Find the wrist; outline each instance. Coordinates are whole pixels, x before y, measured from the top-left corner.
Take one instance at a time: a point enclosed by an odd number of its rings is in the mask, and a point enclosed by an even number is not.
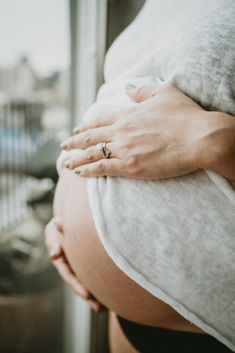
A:
[[[227,114],[218,112],[205,112],[205,128],[204,133],[197,142],[196,152],[197,158],[198,168],[200,168],[212,170],[230,179],[234,179],[235,167],[235,119],[231,116]]]

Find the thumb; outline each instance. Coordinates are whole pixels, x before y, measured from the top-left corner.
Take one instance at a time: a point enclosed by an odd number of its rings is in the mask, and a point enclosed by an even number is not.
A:
[[[131,84],[127,84],[126,87],[126,92],[127,94],[130,98],[132,100],[135,102],[139,103],[153,97],[158,94],[157,87],[155,86],[141,86],[137,87]]]
[[[62,223],[60,218],[57,214],[54,218],[54,223],[56,228],[58,232],[62,233],[64,232],[63,229]]]

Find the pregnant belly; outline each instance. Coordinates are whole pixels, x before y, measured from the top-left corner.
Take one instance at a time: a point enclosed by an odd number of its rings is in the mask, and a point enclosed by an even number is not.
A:
[[[201,330],[187,321],[168,305],[158,299],[141,287],[118,268],[105,250],[100,240],[93,221],[88,199],[85,179],[80,178],[72,172],[64,170],[60,178],[57,188],[54,203],[55,214],[60,214],[63,224],[65,237],[64,242],[65,250],[68,260],[76,275],[86,288],[102,303],[107,307],[125,318],[142,324],[186,331],[199,332],[203,332]]]

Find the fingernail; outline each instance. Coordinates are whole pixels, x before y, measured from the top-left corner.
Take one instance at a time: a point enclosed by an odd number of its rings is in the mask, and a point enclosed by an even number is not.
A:
[[[79,175],[80,173],[81,175],[81,170],[80,169],[76,169],[75,172],[75,173]]]
[[[59,256],[59,254],[58,247],[55,247],[51,249],[49,253],[50,259],[54,260],[55,259]]]
[[[76,127],[73,129],[73,133],[75,134],[80,132],[80,128]]]
[[[125,87],[126,90],[130,90],[136,88],[136,86],[132,84],[128,83]]]
[[[62,142],[60,146],[62,149],[67,149],[68,146],[67,145],[66,141],[64,142]]]

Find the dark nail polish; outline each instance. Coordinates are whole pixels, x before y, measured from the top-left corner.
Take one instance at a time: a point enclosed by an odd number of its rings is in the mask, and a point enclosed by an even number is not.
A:
[[[65,167],[69,169],[70,167],[71,161],[66,161],[64,165],[65,165]]]
[[[125,88],[126,90],[130,90],[136,88],[136,86],[132,84],[128,83]]]
[[[61,143],[60,147],[63,149],[67,149],[67,145],[64,141],[63,143]]]
[[[78,134],[80,131],[80,129],[78,128],[74,128],[73,133],[74,134]]]

